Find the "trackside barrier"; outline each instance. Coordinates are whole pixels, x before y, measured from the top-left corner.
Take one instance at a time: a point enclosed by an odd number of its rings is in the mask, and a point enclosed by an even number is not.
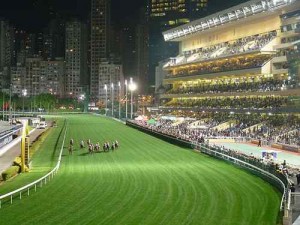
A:
[[[201,152],[214,157],[227,161],[245,169],[254,174],[261,177],[268,182],[275,186],[282,194],[280,206],[280,211],[284,213],[283,220],[291,217],[290,212],[290,200],[291,200],[288,180],[286,176],[277,176],[266,170],[243,160],[227,154],[225,152],[217,151],[212,147],[208,145],[202,144],[194,143],[166,134],[158,132],[152,129],[147,128],[131,122],[126,120],[126,125],[132,127],[149,134],[156,137],[160,138],[168,142],[182,146],[200,150]],[[283,224],[288,224],[284,220]]]
[[[30,194],[30,189],[34,187],[34,191],[36,192],[38,186],[39,187],[41,188],[42,186],[47,184],[57,173],[60,167],[61,159],[66,136],[67,128],[66,124],[66,120],[65,119],[63,129],[61,130],[65,129],[63,140],[58,159],[58,161],[55,167],[48,173],[44,176],[37,180],[31,183],[16,190],[0,196],[0,208],[2,208],[2,202],[6,199],[10,199],[10,203],[12,204],[13,203],[13,199],[15,196],[19,196],[19,199],[22,199],[22,194],[23,192],[27,193],[27,196],[31,195]]]
[[[23,129],[23,125],[18,125],[4,132],[0,133],[0,149],[4,147],[8,144],[13,142],[16,139],[13,139],[13,135],[17,133]],[[0,155],[5,153],[1,152],[0,151]],[[9,138],[10,136],[11,138],[11,139]]]
[[[284,208],[284,206],[286,195],[286,191],[287,191],[285,183],[280,179],[276,176],[271,173],[264,170],[249,163],[229,155],[216,151],[212,148],[209,146],[200,145],[196,145],[196,148],[202,152],[203,153],[228,161],[237,165],[245,168],[252,171],[256,174],[256,172],[260,173],[263,177],[267,178],[267,181],[270,182],[269,179],[274,180],[277,184],[278,182],[279,186],[276,185],[279,190],[283,193],[281,200],[280,208],[281,212]]]

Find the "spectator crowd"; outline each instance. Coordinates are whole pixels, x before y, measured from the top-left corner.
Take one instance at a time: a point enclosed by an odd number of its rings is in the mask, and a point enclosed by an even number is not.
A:
[[[184,68],[170,71],[167,77],[179,76],[196,75],[215,73],[235,70],[250,69],[260,67],[272,57],[269,55],[257,55],[259,56],[251,57],[246,57],[236,58],[228,60],[222,60],[216,61],[204,62],[200,64],[191,66],[187,68]]]
[[[218,44],[208,47],[195,49],[190,51],[186,51],[181,55],[167,63],[166,66],[173,66],[187,63],[191,62],[208,60],[213,58],[222,57],[243,53],[260,50],[274,38],[276,37],[277,33],[276,31],[272,31],[267,33],[254,35],[252,36],[241,38],[236,40]]]
[[[264,97],[220,97],[194,98],[190,99],[186,98],[180,98],[174,99],[166,103],[165,106],[170,107],[178,107],[176,108],[185,107],[197,108],[210,109],[275,109],[284,106],[290,105],[292,104],[287,97],[266,96]]]
[[[168,94],[192,94],[215,93],[238,92],[246,92],[244,91],[253,92],[259,92],[276,91],[281,90],[284,86],[286,81],[282,80],[272,79],[268,78],[270,79],[262,79],[259,81],[245,81],[237,82],[233,80],[227,81],[226,83],[221,81],[222,80],[217,83],[213,84],[202,83],[194,86],[186,86],[182,85],[169,91],[168,90]]]
[[[205,116],[201,118],[191,118],[179,121],[167,119],[158,118],[154,124],[150,124],[143,120],[134,121],[134,123],[152,130],[153,131],[169,135],[179,139],[195,143],[200,143],[208,139],[227,138],[231,138],[239,140],[262,140],[264,144],[286,144],[300,147],[300,118],[293,116],[269,116],[247,115],[240,114],[232,115],[218,113],[213,117]],[[222,123],[227,125],[219,127]]]

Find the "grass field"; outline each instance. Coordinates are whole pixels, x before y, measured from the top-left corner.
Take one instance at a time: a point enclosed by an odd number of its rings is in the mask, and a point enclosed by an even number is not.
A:
[[[279,193],[262,180],[228,164],[198,153],[169,144],[128,127],[115,121],[93,116],[69,116],[68,121],[69,128],[66,139],[74,138],[76,145],[74,155],[68,155],[66,147],[64,154],[62,166],[57,176],[43,188],[21,200],[16,200],[13,205],[5,204],[0,211],[0,224],[8,225],[13,224],[85,224],[156,225],[160,224],[181,225],[185,224],[212,225],[275,225],[277,218],[280,201]],[[118,139],[122,147],[114,152],[89,155],[86,150],[78,150],[79,139],[87,140],[89,137],[93,142]],[[43,148],[53,149],[53,142],[47,142]],[[0,191],[7,187],[0,187]],[[54,131],[53,137],[57,137]]]

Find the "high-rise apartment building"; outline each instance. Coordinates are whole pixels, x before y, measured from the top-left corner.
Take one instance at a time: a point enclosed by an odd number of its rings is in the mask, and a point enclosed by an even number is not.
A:
[[[147,18],[147,13],[145,9],[141,9],[140,12],[140,17],[139,22],[135,29],[136,60],[136,76],[138,84],[139,89],[138,89],[140,94],[144,94],[147,93],[147,88],[149,69],[149,29],[148,25],[149,25]]]
[[[195,19],[201,18],[206,15],[208,0],[163,0],[165,1],[157,0],[152,0],[148,2],[149,16],[149,22],[150,26],[149,35],[149,80],[150,84],[154,84],[155,68],[159,62],[167,58],[178,54],[178,43],[172,42],[165,42],[161,33],[176,26],[180,25],[185,24]]]
[[[136,52],[136,48],[135,27],[135,21],[129,20],[124,23],[124,24],[121,30],[120,41],[121,39],[121,57],[123,68],[123,72],[125,77],[136,77],[137,73],[136,57],[137,57]]]
[[[23,66],[25,63],[26,58],[40,57],[41,56],[42,48],[39,48],[38,43],[38,35],[34,33],[27,33],[26,31],[22,30],[15,30],[15,34],[14,51],[14,61],[13,65],[15,66],[17,63],[21,63]]]
[[[23,82],[21,82],[23,85],[22,89],[26,89],[29,96],[35,96],[44,93],[49,93],[59,97],[64,97],[64,87],[63,83],[64,81],[65,67],[65,63],[63,58],[58,58],[54,60],[50,61],[44,61],[40,58],[27,58],[25,63],[26,71],[25,76],[23,76]],[[22,71],[22,68],[16,70]]]
[[[22,95],[22,91],[24,88],[24,79],[26,75],[26,67],[20,63],[17,63],[17,65],[12,67],[11,68],[11,78],[12,90],[12,94],[15,95],[21,96]]]
[[[5,88],[9,87],[10,83],[10,68],[13,61],[13,55],[14,48],[13,50],[14,40],[14,30],[12,26],[10,25],[8,21],[0,19],[0,86],[1,88]]]
[[[170,19],[169,24],[170,25],[180,24],[185,23],[189,20],[193,20],[203,16],[203,10],[207,10],[207,6],[208,0],[163,0],[165,1],[159,0],[151,0],[149,4],[150,13],[150,17],[160,17],[168,19]],[[175,17],[177,14],[177,18]]]
[[[108,40],[109,33],[108,31],[110,23],[110,0],[91,0],[91,26],[90,55],[91,53],[90,60],[90,98],[95,100],[99,98],[99,66],[102,61],[105,61],[105,58],[107,58],[109,45]]]
[[[11,65],[13,48],[13,33],[14,33],[13,29],[10,25],[8,21],[4,20],[0,20],[0,69],[3,69],[3,67],[9,66]]]
[[[98,85],[99,89],[99,100],[103,103],[105,103],[106,97],[107,94],[107,100],[112,101],[112,98],[118,101],[120,96],[123,96],[124,78],[123,73],[122,66],[123,65],[106,62],[102,62],[99,66],[99,81]],[[119,87],[119,83],[123,85],[120,85]]]
[[[44,93],[49,93],[58,97],[63,97],[64,95],[64,85],[65,67],[65,63],[63,58],[57,58],[51,61],[41,61],[40,66],[39,94]]]
[[[77,19],[73,19],[66,22],[65,38],[66,38],[65,42],[66,46],[65,57],[66,65],[65,88],[65,92],[71,97],[77,97],[81,94],[86,91],[84,87],[88,84],[87,77],[88,79],[87,68],[87,26]]]
[[[42,55],[44,59],[54,60],[57,57],[64,57],[64,48],[65,42],[64,44],[65,38],[64,36],[65,32],[65,21],[61,18],[58,15],[57,18],[53,19],[49,22],[48,27],[44,30],[43,39],[43,53]]]
[[[27,90],[28,96],[35,96],[39,94],[40,92],[40,76],[41,72],[40,70],[40,66],[42,59],[40,58],[26,58],[25,67],[26,65],[26,71],[23,84],[25,89]]]

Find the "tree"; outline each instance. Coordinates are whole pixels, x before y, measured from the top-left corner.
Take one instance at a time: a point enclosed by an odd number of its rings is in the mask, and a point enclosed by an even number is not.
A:
[[[54,108],[56,103],[56,98],[55,96],[50,94],[51,93],[43,93],[41,94],[40,94],[36,96],[35,97],[36,106],[45,110],[49,110]]]

